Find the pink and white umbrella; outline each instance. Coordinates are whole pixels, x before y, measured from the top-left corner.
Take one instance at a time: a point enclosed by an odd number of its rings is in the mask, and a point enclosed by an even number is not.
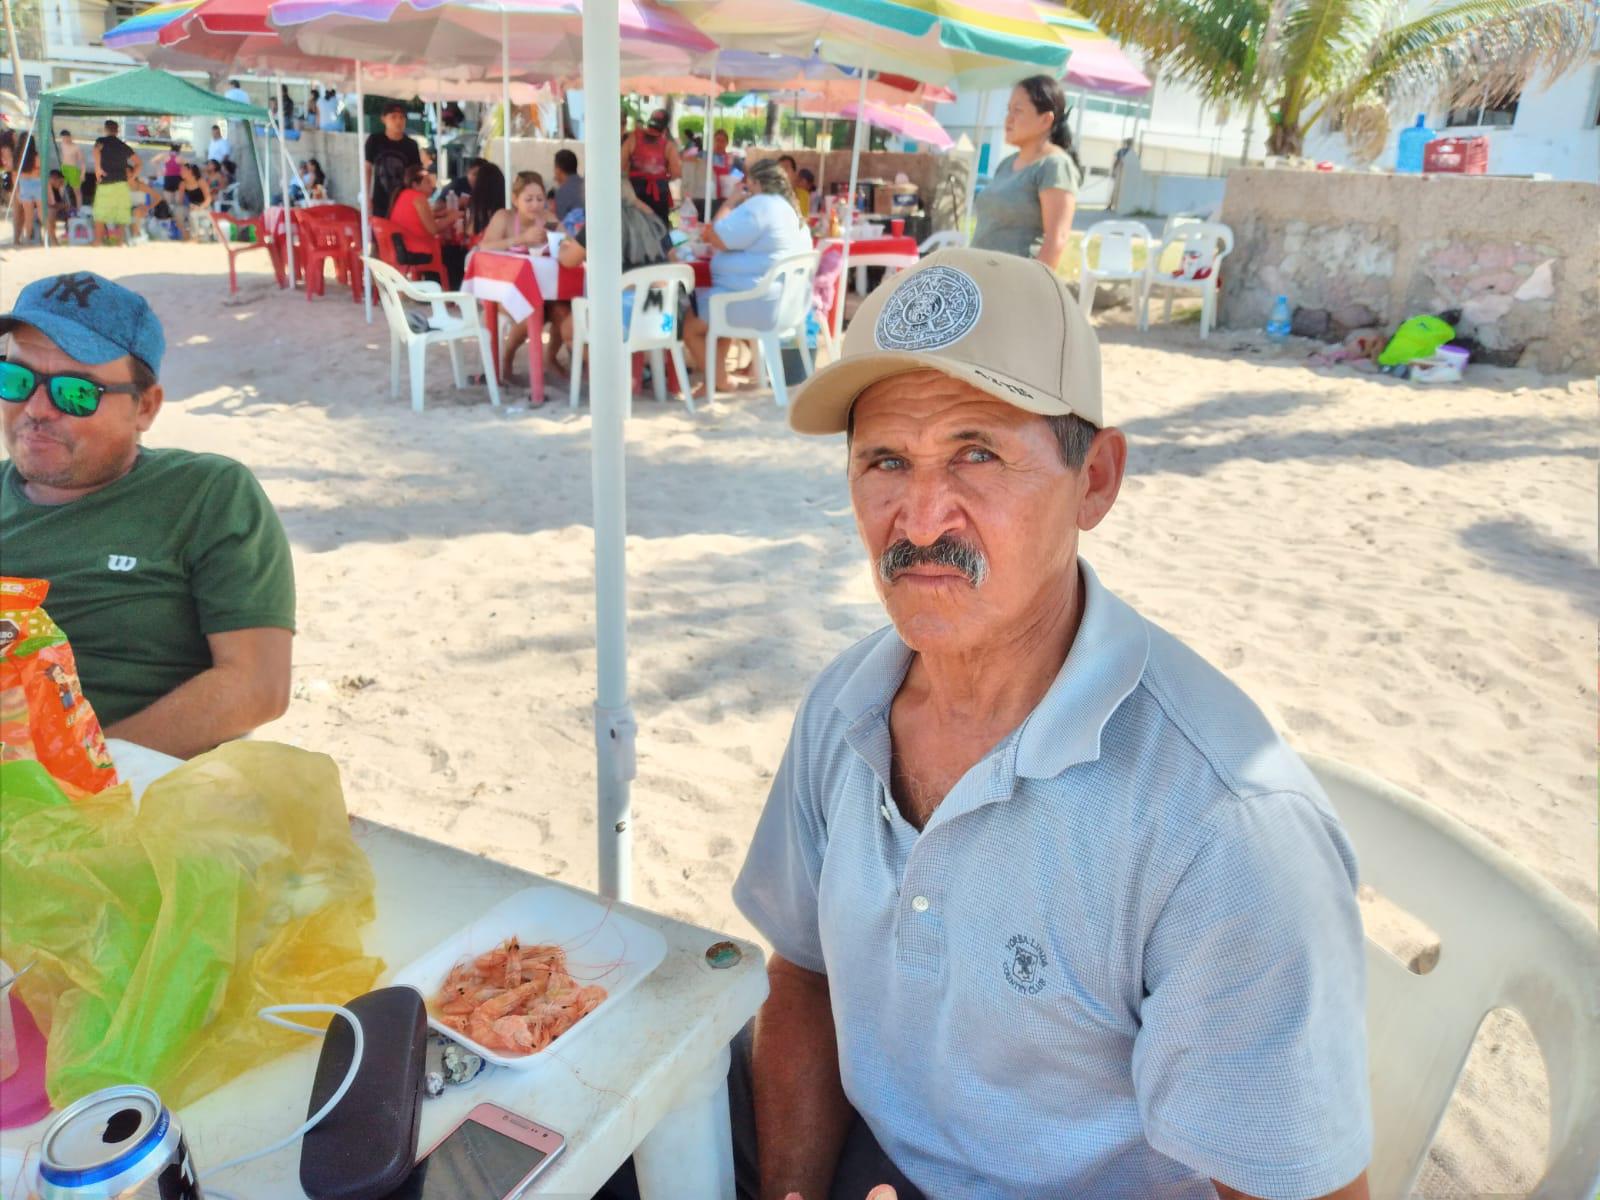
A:
[[[955,143],[949,134],[929,112],[912,103],[891,103],[870,99],[860,106],[855,100],[840,104],[814,98],[809,101],[802,99],[801,110],[809,115],[836,117],[853,121],[860,112],[868,124],[896,135],[941,150],[949,149]]]

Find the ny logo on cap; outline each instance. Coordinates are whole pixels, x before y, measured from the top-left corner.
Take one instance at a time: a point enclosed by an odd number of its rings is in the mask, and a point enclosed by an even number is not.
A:
[[[875,341],[881,350],[916,351],[936,349],[951,345],[972,330],[981,315],[981,294],[971,277],[953,268],[940,265],[919,270],[897,288],[884,305],[875,326]]]
[[[46,299],[74,300],[80,309],[88,306],[90,298],[100,285],[98,280],[91,274],[82,272],[62,275],[56,278],[44,293]]]

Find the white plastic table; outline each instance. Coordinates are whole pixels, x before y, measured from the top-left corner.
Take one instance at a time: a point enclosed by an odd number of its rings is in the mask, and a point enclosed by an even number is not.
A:
[[[531,1196],[591,1196],[632,1153],[644,1200],[735,1196],[726,1088],[729,1042],[758,1009],[768,990],[761,949],[736,940],[743,957],[732,967],[712,969],[705,951],[725,936],[630,906],[619,906],[630,916],[658,930],[668,943],[667,958],[565,1054],[558,1043],[527,1070],[497,1069],[424,1104],[418,1150],[429,1147],[476,1104],[489,1100],[566,1134],[567,1148],[527,1194]],[[532,885],[567,885],[356,818],[351,829],[373,864],[378,917],[368,928],[364,949],[385,959],[389,974],[509,894]],[[305,1047],[253,1071],[179,1111],[202,1181],[239,1200],[300,1200],[298,1145],[210,1179],[206,1167],[268,1143],[303,1121],[320,1041],[307,1036]],[[43,1124],[0,1133],[0,1147],[10,1163],[43,1134]],[[9,1196],[12,1172],[0,1184]]]

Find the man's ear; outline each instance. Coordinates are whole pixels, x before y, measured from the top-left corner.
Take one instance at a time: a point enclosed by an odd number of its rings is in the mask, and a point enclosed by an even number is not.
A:
[[[1126,436],[1119,429],[1109,427],[1099,431],[1092,442],[1079,473],[1080,497],[1077,522],[1080,531],[1094,529],[1110,510],[1116,500],[1125,471],[1127,452]]]
[[[164,401],[164,390],[158,382],[144,391],[138,398],[136,414],[136,428],[142,433],[149,430],[160,410]]]

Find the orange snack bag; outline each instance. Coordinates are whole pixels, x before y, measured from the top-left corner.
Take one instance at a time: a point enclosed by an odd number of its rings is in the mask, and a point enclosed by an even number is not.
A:
[[[0,760],[36,760],[72,795],[90,795],[116,783],[117,776],[97,717],[83,694],[69,640],[41,607],[50,585],[43,580],[0,577]]]

